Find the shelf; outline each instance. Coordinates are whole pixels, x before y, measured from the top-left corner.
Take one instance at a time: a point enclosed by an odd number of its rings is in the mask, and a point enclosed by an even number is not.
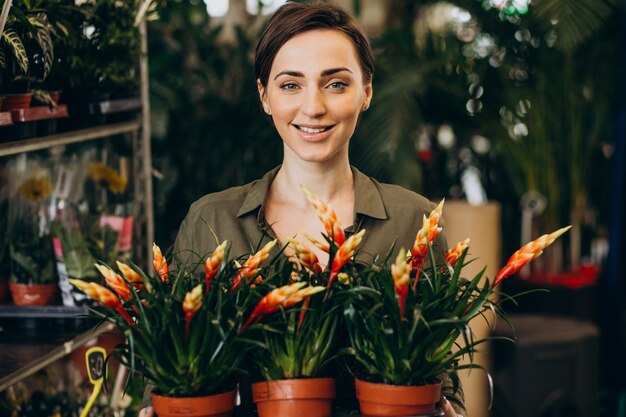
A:
[[[140,97],[131,97],[131,98],[112,100],[110,100],[94,103],[89,104],[88,108],[90,114],[100,114],[104,115],[135,110],[140,110],[142,107],[142,105]]]
[[[0,392],[19,381],[69,354],[95,337],[104,333],[112,331],[115,327],[110,323],[106,323],[101,326],[84,331],[74,330],[59,332],[56,328],[48,326],[46,329],[42,329],[35,334],[26,335],[21,332],[12,331],[7,340],[0,341]]]
[[[4,305],[0,305],[0,318],[76,318],[82,316],[86,317],[89,313],[88,307],[84,306],[75,307],[59,305],[39,306],[26,306]]]
[[[106,125],[42,137],[24,140],[5,143],[0,143],[0,157],[45,149],[52,146],[83,142],[120,134],[136,131],[141,128],[141,121],[133,121]]]
[[[67,105],[60,105],[54,109],[47,106],[41,106],[19,109],[11,111],[11,116],[14,123],[29,122],[53,119],[64,118],[69,117]]]

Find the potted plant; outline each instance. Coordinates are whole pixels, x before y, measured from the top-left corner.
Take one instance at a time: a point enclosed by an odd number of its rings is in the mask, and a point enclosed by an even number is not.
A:
[[[32,94],[12,95],[7,98],[12,84],[20,75],[27,75],[29,68],[29,58],[24,44],[20,21],[13,14],[9,14],[3,31],[0,37],[0,98],[0,109],[5,111],[15,108],[29,107],[32,96]]]
[[[74,155],[67,160],[61,159],[57,160],[56,185],[51,212],[52,220],[52,234],[60,286],[65,306],[81,304],[87,299],[83,293],[74,289],[67,281],[67,277],[104,283],[93,264],[96,260],[109,265],[126,257],[132,243],[132,216],[122,217],[128,198],[126,194],[128,179],[108,164],[93,162],[93,152],[84,152],[81,157]]]
[[[230,416],[235,406],[236,386],[248,345],[239,337],[244,324],[243,308],[250,303],[250,286],[243,286],[237,291],[231,291],[232,280],[237,270],[236,262],[225,262],[226,245],[225,241],[203,262],[181,264],[171,269],[158,246],[154,245],[153,274],[147,274],[135,265],[118,262],[119,274],[105,265],[97,265],[107,285],[70,279],[71,283],[108,309],[103,312],[94,311],[103,318],[115,324],[124,332],[127,341],[115,349],[113,355],[130,369],[132,374],[138,374],[155,385],[152,395],[153,406],[158,416]],[[206,264],[204,276],[195,272],[202,263]]]
[[[442,230],[438,225],[443,205],[443,201],[423,222],[423,226],[418,232],[414,247],[408,252],[401,248],[392,263],[392,250],[382,263],[355,269],[353,296],[345,311],[345,320],[349,337],[349,346],[345,351],[349,368],[355,377],[356,391],[362,414],[375,416],[436,415],[441,394],[442,380],[451,379],[454,387],[458,385],[457,370],[480,367],[474,363],[460,364],[460,358],[466,355],[471,359],[478,346],[489,339],[475,339],[469,324],[472,319],[489,311],[501,313],[501,307],[491,297],[496,287],[504,278],[517,272],[524,265],[536,257],[569,227],[541,237],[523,247],[513,255],[491,283],[483,274],[484,270],[469,279],[462,275],[469,244],[468,240],[461,242],[447,252],[444,263],[438,263],[430,250],[433,240]],[[425,262],[429,257],[430,265]]]
[[[58,290],[50,232],[50,222],[48,210],[50,198],[52,191],[52,183],[48,169],[37,161],[32,159],[18,158],[11,171],[11,185],[15,187],[9,206],[9,219],[11,232],[8,243],[10,263],[10,281],[9,286],[15,305],[38,305],[55,303]]]
[[[364,234],[364,230],[347,239],[332,209],[306,189],[305,194],[317,212],[326,229],[326,243],[314,242],[329,253],[329,267],[323,270],[315,254],[304,244],[294,240],[290,241],[287,250],[291,251],[291,258],[282,257],[273,263],[267,277],[262,281],[254,284],[260,293],[265,294],[248,317],[246,324],[248,337],[258,341],[257,345],[251,352],[252,360],[262,381],[252,384],[252,395],[260,417],[281,416],[299,416],[305,408],[306,415],[312,417],[329,417],[332,412],[332,403],[335,396],[335,380],[329,371],[339,349],[343,327],[342,312],[346,299],[346,274],[340,271],[348,266]],[[254,278],[255,274],[248,274],[248,278]]]
[[[67,33],[67,28],[57,21],[50,23],[46,7],[53,7],[54,3],[46,4],[45,0],[32,1],[14,1],[5,29],[6,34],[1,37],[16,60],[0,60],[0,68],[4,68],[2,84],[7,91],[18,94],[17,96],[8,95],[4,104],[4,109],[17,108],[13,102],[21,102],[25,100],[20,97],[28,97],[28,105],[34,90],[38,99],[47,104],[53,105],[53,101],[49,93],[40,89],[32,90],[33,84],[41,85],[49,74],[54,62],[54,48],[53,39]]]

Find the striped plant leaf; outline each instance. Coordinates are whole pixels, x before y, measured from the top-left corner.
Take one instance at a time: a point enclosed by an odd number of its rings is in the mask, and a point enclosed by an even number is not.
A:
[[[1,40],[9,46],[13,52],[13,54],[22,72],[24,73],[28,72],[29,62],[26,50],[22,41],[14,30],[5,28],[5,30],[2,34]]]
[[[1,47],[0,50],[0,69],[2,69],[6,68],[6,59],[4,51]]]
[[[27,17],[32,26],[36,29],[35,34],[35,39],[41,49],[44,56],[44,71],[42,77],[44,80],[51,70],[54,58],[54,49],[51,31],[46,15],[42,13],[35,14]]]

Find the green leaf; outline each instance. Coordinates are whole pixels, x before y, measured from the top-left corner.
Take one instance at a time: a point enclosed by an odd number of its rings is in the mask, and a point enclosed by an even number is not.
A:
[[[18,65],[22,72],[22,73],[27,74],[29,66],[29,61],[28,56],[26,50],[22,41],[18,35],[14,30],[5,28],[5,30],[2,34],[1,38],[11,49]]]

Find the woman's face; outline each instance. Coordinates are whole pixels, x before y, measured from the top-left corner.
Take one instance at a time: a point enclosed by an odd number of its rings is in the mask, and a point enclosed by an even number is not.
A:
[[[372,95],[371,83],[364,85],[362,71],[352,42],[348,36],[339,31],[330,29],[323,29],[304,32],[292,38],[280,48],[273,62],[266,87],[258,83],[259,92],[264,109],[270,114],[278,132],[286,145],[286,152],[291,152],[301,160],[309,162],[325,162],[340,155],[347,155],[349,140],[355,129],[360,112],[369,105]]]

